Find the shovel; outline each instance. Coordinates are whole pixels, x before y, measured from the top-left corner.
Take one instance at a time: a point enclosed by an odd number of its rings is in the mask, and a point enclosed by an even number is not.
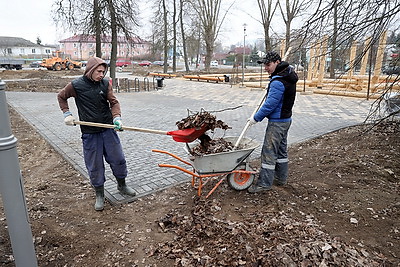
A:
[[[140,132],[157,134],[166,135],[171,135],[174,141],[179,142],[183,142],[187,143],[191,142],[195,140],[202,135],[208,130],[205,124],[200,128],[191,128],[180,130],[171,131],[167,131],[148,129],[132,127],[122,126],[122,130],[136,131]],[[75,124],[89,126],[105,128],[114,128],[115,125],[90,122],[80,121],[74,121]]]
[[[243,137],[250,126],[250,122],[248,120],[247,122],[239,137],[236,142],[234,146],[233,150],[236,150],[238,146],[243,138]],[[251,116],[253,118],[256,113],[260,107],[261,107],[265,100],[268,92],[266,91],[264,95],[259,104],[253,112]]]

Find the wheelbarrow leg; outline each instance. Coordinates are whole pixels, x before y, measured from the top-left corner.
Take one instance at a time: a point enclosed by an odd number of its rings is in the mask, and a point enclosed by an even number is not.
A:
[[[202,176],[198,177],[199,178],[198,193],[199,198],[201,195],[203,184]]]
[[[223,181],[225,179],[226,175],[223,175],[221,179],[219,181],[207,195],[206,198],[208,198],[217,188]]]

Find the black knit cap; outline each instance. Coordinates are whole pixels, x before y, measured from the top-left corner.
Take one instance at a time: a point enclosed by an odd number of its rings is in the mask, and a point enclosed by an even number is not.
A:
[[[257,61],[258,64],[266,64],[270,62],[276,62],[277,60],[281,61],[281,58],[279,54],[274,51],[268,51],[262,59]]]

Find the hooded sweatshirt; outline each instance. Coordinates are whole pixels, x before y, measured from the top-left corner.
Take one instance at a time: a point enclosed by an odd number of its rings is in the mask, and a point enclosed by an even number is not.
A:
[[[79,120],[83,121],[99,123],[112,124],[113,118],[121,116],[120,105],[113,92],[112,86],[108,79],[103,78],[101,81],[93,81],[92,75],[99,65],[105,65],[105,74],[108,68],[106,63],[101,58],[93,57],[88,60],[84,75],[72,81],[58,93],[58,100],[60,108],[64,113],[69,111],[69,108],[67,99],[71,97],[75,97],[75,102],[78,109]],[[103,128],[81,125],[80,127],[82,133],[98,133],[106,130]]]
[[[291,120],[292,112],[292,108],[294,104],[296,92],[296,84],[298,80],[298,77],[294,70],[288,63],[283,61],[277,65],[275,71],[271,75],[271,79],[268,86],[267,91],[268,89],[267,97],[262,107],[258,110],[254,116],[254,119],[258,122],[262,121],[266,117],[271,121],[282,122],[286,122]]]

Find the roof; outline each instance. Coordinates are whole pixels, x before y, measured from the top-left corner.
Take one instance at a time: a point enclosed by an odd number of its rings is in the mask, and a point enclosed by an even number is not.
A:
[[[73,36],[59,41],[61,43],[69,43],[73,42],[88,43],[95,43],[95,36],[93,35],[82,34],[78,34]],[[135,36],[137,37],[132,37],[131,39],[133,43],[146,43],[148,42],[141,39],[142,38]],[[101,38],[101,42],[104,43],[111,43],[111,36],[104,36],[104,34]],[[121,43],[126,43],[127,41],[126,37],[124,36],[118,36],[118,42]]]
[[[18,37],[12,37],[4,36],[0,36],[0,47],[28,47],[26,46],[33,47],[39,47],[42,45],[39,45],[25,39]]]

